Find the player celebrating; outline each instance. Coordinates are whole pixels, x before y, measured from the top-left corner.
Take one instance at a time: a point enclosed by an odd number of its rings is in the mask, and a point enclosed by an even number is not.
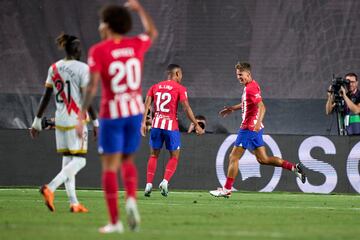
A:
[[[99,32],[103,41],[91,47],[89,54],[88,63],[90,67],[90,83],[87,89],[82,109],[85,112],[97,91],[98,81],[102,81],[102,94],[100,114],[99,139],[98,149],[101,156],[103,170],[102,175],[102,182],[107,206],[110,218],[110,223],[99,229],[100,233],[124,232],[123,226],[118,215],[118,184],[117,173],[121,164],[121,171],[126,194],[126,210],[130,229],[134,231],[138,229],[140,218],[136,202],[137,178],[137,170],[133,161],[135,152],[138,148],[141,139],[140,130],[142,115],[144,109],[141,92],[142,67],[144,56],[153,41],[157,36],[157,30],[151,18],[137,0],[129,0],[126,4],[128,8],[138,13],[146,33],[133,37],[126,37],[125,34],[131,30],[132,24],[131,14],[124,6],[110,5],[103,8],[100,14],[100,21]],[[78,133],[81,135],[82,121],[78,123]],[[78,115],[82,118],[83,114]]]
[[[89,81],[89,70],[87,65],[79,61],[81,54],[81,48],[79,39],[74,36],[63,34],[57,38],[57,43],[60,49],[65,49],[66,55],[65,59],[60,60],[55,63],[49,68],[48,75],[45,85],[46,89],[43,97],[41,101],[30,131],[31,136],[35,138],[42,129],[41,118],[50,100],[52,93],[55,92],[56,110],[55,116],[56,130],[56,138],[57,152],[63,153],[62,164],[62,169],[54,179],[48,184],[41,187],[40,191],[44,198],[46,204],[50,211],[55,211],[54,200],[54,192],[63,182],[70,201],[70,210],[73,212],[89,212],[86,208],[79,203],[75,191],[75,176],[86,164],[85,155],[87,151],[87,128],[83,128],[83,138],[79,139],[76,134],[75,127],[77,123],[77,116],[80,110],[81,98],[81,93],[85,88]],[[93,121],[95,138],[98,125],[94,111],[90,107],[89,112]]]
[[[265,106],[262,100],[260,88],[257,82],[252,79],[250,63],[239,63],[235,66],[237,78],[241,84],[245,86],[242,97],[241,103],[236,105],[224,108],[219,114],[224,117],[237,110],[242,109],[242,121],[235,144],[230,154],[227,178],[224,187],[210,192],[210,194],[216,197],[230,197],[233,184],[238,172],[238,162],[244,153],[246,149],[255,154],[257,160],[260,164],[278,166],[293,172],[301,179],[302,183],[305,183],[306,177],[301,164],[294,164],[274,156],[267,156],[262,136],[263,134],[263,121],[265,113]]]
[[[175,172],[178,162],[180,150],[180,134],[178,128],[177,108],[180,101],[186,114],[192,123],[194,123],[197,134],[203,134],[204,130],[200,126],[195,118],[187,98],[186,88],[181,85],[182,75],[182,70],[180,66],[175,64],[170,64],[167,68],[167,80],[158,83],[154,85],[149,89],[145,102],[145,112],[149,111],[151,103],[154,99],[154,117],[152,121],[152,127],[150,135],[150,140],[151,152],[148,160],[147,173],[147,182],[144,195],[150,197],[153,179],[156,171],[157,161],[164,141],[165,142],[166,148],[170,154],[170,158],[165,168],[164,178],[159,186],[162,196],[168,196],[168,183]],[[141,131],[142,135],[146,136],[146,116],[144,115],[142,122]]]

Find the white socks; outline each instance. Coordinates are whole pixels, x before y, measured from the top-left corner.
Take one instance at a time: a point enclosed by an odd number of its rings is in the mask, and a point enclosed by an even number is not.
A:
[[[62,169],[58,174],[48,185],[49,189],[53,192],[63,183],[65,184],[65,188],[71,204],[77,204],[78,202],[76,195],[75,188],[75,176],[79,170],[80,171],[86,164],[86,159],[82,157],[74,156],[63,156]]]

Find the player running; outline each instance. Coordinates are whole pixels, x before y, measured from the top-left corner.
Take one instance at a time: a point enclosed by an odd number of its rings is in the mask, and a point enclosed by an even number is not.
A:
[[[263,134],[263,126],[262,122],[265,114],[265,106],[262,100],[260,88],[257,82],[252,79],[250,63],[239,63],[235,66],[237,78],[245,87],[243,91],[242,100],[240,104],[224,108],[219,114],[224,117],[237,110],[242,109],[242,121],[235,144],[230,154],[227,178],[224,187],[218,189],[210,192],[210,194],[216,197],[230,197],[233,184],[238,172],[238,163],[245,151],[247,149],[253,153],[260,164],[277,166],[292,171],[304,184],[307,179],[300,163],[296,164],[287,161],[274,156],[268,156],[266,152],[262,136]]]
[[[152,86],[148,91],[145,103],[145,112],[149,111],[152,102],[154,101],[154,117],[152,121],[152,128],[150,134],[150,143],[151,151],[147,167],[147,182],[144,195],[150,197],[153,185],[152,184],[156,170],[157,162],[163,143],[165,142],[166,148],[170,154],[170,158],[165,168],[164,178],[159,186],[162,195],[166,197],[168,194],[168,184],[176,169],[178,162],[180,150],[180,134],[178,128],[178,120],[177,115],[178,103],[180,102],[188,118],[194,123],[197,134],[203,134],[204,130],[200,126],[195,118],[188,101],[186,88],[180,84],[182,79],[182,70],[180,66],[175,64],[170,64],[167,68],[167,80],[158,83]],[[142,122],[141,131],[142,135],[146,137],[146,116],[144,115]]]
[[[80,110],[81,98],[81,94],[89,82],[89,71],[88,66],[84,63],[79,61],[81,54],[81,48],[79,38],[62,33],[56,40],[59,48],[64,49],[66,53],[66,57],[51,65],[49,69],[47,79],[45,85],[45,91],[41,101],[30,131],[32,138],[36,137],[42,129],[41,118],[50,100],[52,93],[55,93],[56,108],[55,119],[57,152],[63,154],[62,163],[62,169],[54,179],[48,184],[41,187],[40,191],[44,198],[46,204],[50,211],[55,211],[54,200],[54,192],[63,182],[70,201],[70,211],[77,213],[89,211],[78,201],[75,190],[75,176],[86,164],[85,156],[87,152],[87,127],[83,128],[83,137],[79,139],[76,133],[75,127],[78,121],[77,116]],[[98,123],[95,112],[90,107],[89,112],[93,121],[94,127],[94,136],[96,137]]]
[[[118,184],[117,173],[121,164],[121,174],[126,193],[126,210],[130,229],[134,231],[138,229],[140,218],[136,201],[137,179],[137,171],[134,161],[134,154],[138,148],[141,140],[140,129],[144,107],[141,92],[142,67],[144,56],[150,47],[152,42],[158,35],[157,30],[151,18],[137,0],[130,0],[126,3],[128,8],[136,12],[140,17],[145,33],[134,37],[128,37],[124,35],[131,30],[132,24],[131,15],[125,7],[114,5],[108,5],[101,10],[100,17],[99,33],[103,41],[90,48],[88,62],[90,69],[90,82],[85,95],[82,111],[85,112],[97,91],[98,82],[101,80],[102,85],[98,150],[101,155],[102,165],[102,183],[110,219],[109,223],[98,230],[102,233],[110,233],[115,232],[122,233],[124,229],[118,213]],[[78,125],[78,133],[82,134],[82,120]],[[82,113],[78,116],[82,118]]]

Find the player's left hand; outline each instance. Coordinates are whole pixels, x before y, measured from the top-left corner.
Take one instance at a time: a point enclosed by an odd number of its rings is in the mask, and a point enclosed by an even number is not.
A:
[[[259,122],[257,122],[254,127],[254,130],[255,132],[259,132],[261,128],[261,123]]]
[[[144,137],[145,137],[147,132],[147,128],[145,123],[142,123],[140,131],[141,131],[141,135]]]
[[[83,120],[79,120],[79,121],[75,128],[76,130],[77,136],[80,138],[84,137],[83,136],[83,130],[84,126],[82,125],[84,125],[82,121]]]
[[[40,132],[34,128],[31,128],[29,129],[31,138],[34,139],[38,136]]]

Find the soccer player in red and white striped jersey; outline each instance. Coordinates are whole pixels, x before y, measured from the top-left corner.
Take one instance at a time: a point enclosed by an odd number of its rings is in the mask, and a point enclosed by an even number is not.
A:
[[[137,0],[128,0],[126,4],[129,9],[137,12],[144,28],[144,33],[134,37],[124,36],[131,30],[132,19],[128,10],[124,6],[108,5],[101,10],[99,31],[103,41],[91,47],[89,53],[88,62],[90,69],[90,81],[82,108],[84,112],[96,94],[98,83],[101,79],[102,87],[98,150],[101,155],[102,165],[102,182],[109,214],[110,222],[98,230],[102,233],[111,233],[115,232],[122,233],[124,229],[119,217],[118,208],[118,183],[117,174],[121,166],[123,183],[126,193],[126,203],[125,207],[128,219],[128,224],[131,230],[137,231],[140,221],[140,217],[137,207],[136,199],[137,181],[137,170],[133,160],[141,140],[140,127],[144,108],[141,93],[142,67],[145,54],[158,34],[157,30],[151,18]],[[78,125],[78,133],[81,133],[82,121]]]
[[[187,95],[186,88],[180,84],[182,80],[182,70],[180,66],[175,64],[170,64],[167,68],[167,80],[162,81],[152,86],[148,91],[145,103],[145,114],[149,111],[152,102],[154,102],[153,111],[154,109],[154,117],[152,121],[152,128],[150,134],[150,142],[151,152],[147,168],[147,183],[145,189],[145,196],[149,197],[152,190],[152,184],[155,172],[156,172],[157,161],[163,144],[165,142],[166,148],[170,154],[170,158],[166,166],[163,180],[160,184],[159,187],[163,196],[168,196],[168,183],[175,172],[177,167],[180,150],[180,135],[178,127],[178,120],[177,116],[178,104],[180,102],[187,116],[194,125],[197,134],[203,134],[204,130],[200,126],[196,120],[189,104]],[[144,115],[142,122],[141,131],[143,136],[146,136],[146,115]]]
[[[242,121],[238,135],[229,157],[229,162],[227,178],[224,186],[216,190],[210,191],[210,195],[217,197],[223,197],[227,198],[231,196],[232,187],[239,170],[238,163],[246,150],[248,150],[255,154],[257,161],[261,164],[274,166],[283,168],[293,172],[304,184],[306,180],[306,176],[301,163],[295,164],[275,156],[268,156],[264,144],[263,137],[263,129],[264,127],[262,123],[265,115],[265,106],[262,100],[260,88],[258,84],[252,77],[250,63],[239,63],[235,66],[237,78],[241,84],[245,86],[240,105],[239,104],[227,107],[221,110],[219,114],[224,117],[238,110],[242,109]]]

